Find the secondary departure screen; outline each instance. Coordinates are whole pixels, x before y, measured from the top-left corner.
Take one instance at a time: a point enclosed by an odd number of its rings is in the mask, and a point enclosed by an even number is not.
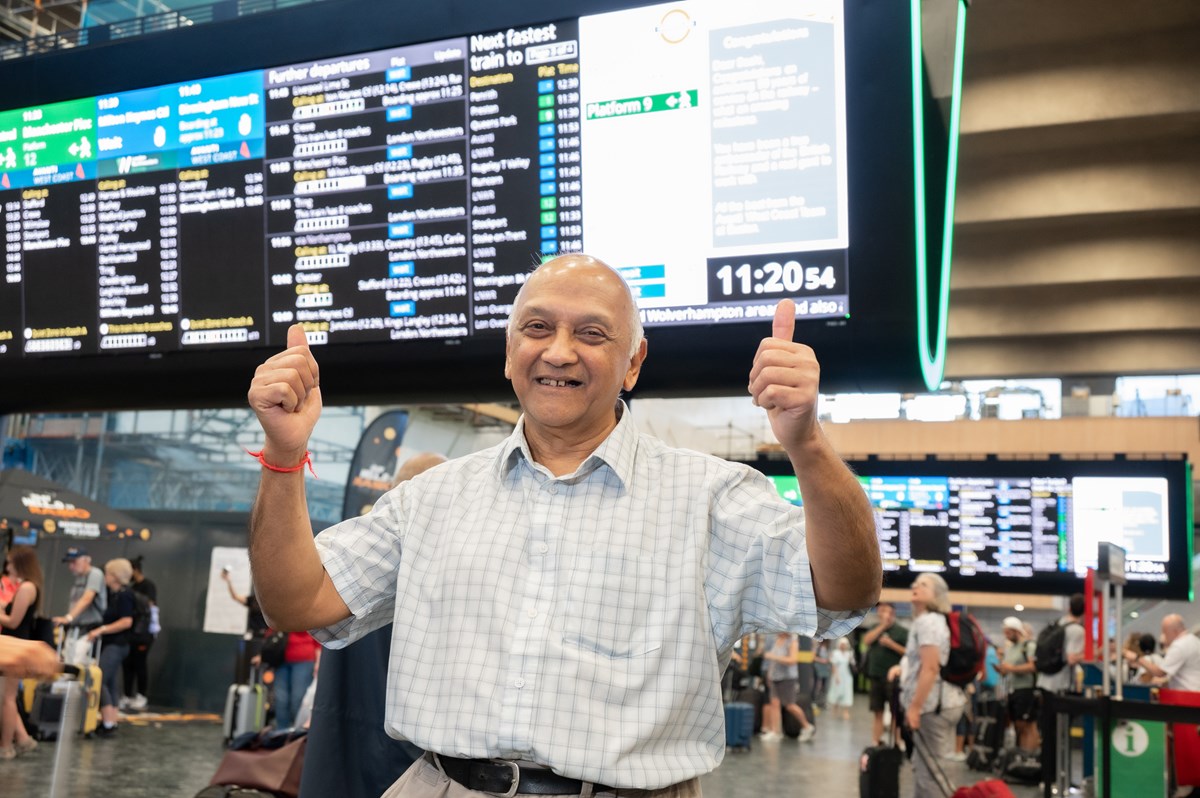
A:
[[[1126,549],[1126,568],[1129,581],[1165,583],[1169,579],[1170,527],[1167,479],[1159,477],[1077,477],[859,476],[859,480],[877,514],[880,547],[885,571],[934,572],[962,578],[986,574],[1032,580],[1050,574],[1084,575],[1088,567],[1096,567],[1098,544],[1105,540]],[[780,495],[795,504],[802,504],[795,477],[772,476]]]
[[[586,248],[619,268],[634,288],[646,325],[734,322],[769,317],[779,297],[794,297],[800,318],[847,318],[849,290],[842,4],[832,0],[747,3],[687,2],[628,10],[0,112],[0,201],[5,268],[0,287],[0,359],[279,345],[289,324],[301,321],[314,345],[500,335],[523,278],[541,257]]]

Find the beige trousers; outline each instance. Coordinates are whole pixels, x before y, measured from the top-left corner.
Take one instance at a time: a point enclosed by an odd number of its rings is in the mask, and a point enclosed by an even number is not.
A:
[[[380,798],[475,798],[492,794],[470,790],[443,774],[429,755],[416,761]],[[701,790],[698,777],[664,788],[651,790],[631,789],[619,789],[597,793],[591,792],[592,785],[585,783],[584,791],[576,798],[591,798],[595,796],[618,798],[701,798]]]

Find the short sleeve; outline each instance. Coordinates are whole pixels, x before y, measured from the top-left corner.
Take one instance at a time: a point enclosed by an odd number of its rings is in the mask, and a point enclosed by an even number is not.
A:
[[[350,519],[326,529],[315,537],[316,548],[324,566],[340,596],[351,612],[351,617],[331,626],[309,631],[314,638],[329,648],[344,647],[393,620],[397,591],[397,574],[402,550],[403,528],[409,483],[404,483],[383,496],[367,515]]]
[[[804,510],[782,499],[766,477],[749,467],[738,467],[722,472],[712,498],[710,556],[706,582],[709,604],[713,609],[716,635],[720,645],[730,645],[739,635],[760,631],[789,631],[818,638],[837,638],[857,628],[868,610],[830,611],[817,607],[807,549]]]

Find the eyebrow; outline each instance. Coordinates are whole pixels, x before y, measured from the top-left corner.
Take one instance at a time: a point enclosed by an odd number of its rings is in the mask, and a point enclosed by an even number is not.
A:
[[[575,322],[580,325],[595,324],[610,328],[617,327],[616,321],[610,317],[592,313],[588,313],[579,317]],[[557,315],[552,309],[532,304],[527,304],[516,318],[522,320],[531,316],[548,316],[553,317]]]

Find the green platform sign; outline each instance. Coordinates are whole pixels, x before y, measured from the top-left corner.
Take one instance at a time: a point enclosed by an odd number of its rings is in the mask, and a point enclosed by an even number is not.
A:
[[[88,98],[82,100],[46,105],[23,110],[20,124],[21,160],[20,166],[33,168],[95,160],[96,152],[96,112],[94,99]]]

